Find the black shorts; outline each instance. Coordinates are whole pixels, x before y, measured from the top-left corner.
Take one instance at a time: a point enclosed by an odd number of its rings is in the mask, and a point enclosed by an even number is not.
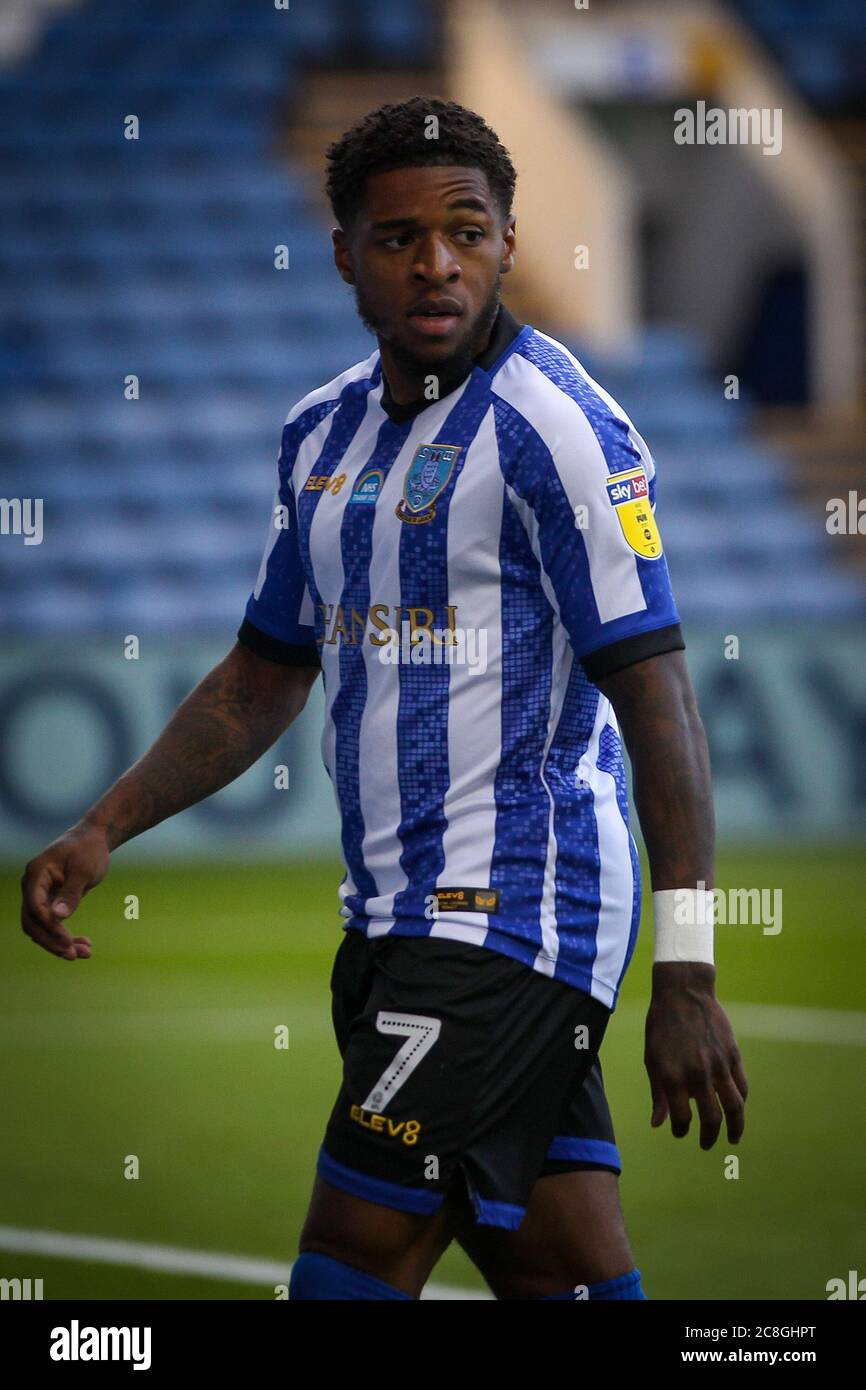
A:
[[[343,1062],[343,1079],[319,1155],[317,1171],[325,1181],[370,1201],[416,1214],[435,1214],[452,1184],[464,1180],[478,1223],[514,1230],[520,1225],[534,1182],[543,1175],[583,1168],[606,1168],[619,1173],[620,1163],[597,1055],[611,1011],[597,999],[493,950],[445,938],[389,936],[371,938],[349,927],[337,953],[331,978],[333,1023]]]

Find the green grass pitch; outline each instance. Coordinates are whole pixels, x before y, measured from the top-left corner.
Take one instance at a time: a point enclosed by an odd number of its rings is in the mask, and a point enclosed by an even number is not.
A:
[[[290,1261],[312,1184],[316,1153],[338,1084],[339,1060],[329,1015],[329,972],[341,932],[336,906],[336,864],[142,866],[120,850],[106,879],[73,917],[75,932],[93,938],[93,959],[70,964],[48,956],[23,936],[18,925],[18,865],[0,877],[7,940],[0,996],[3,1116],[0,1164],[0,1225]],[[862,1158],[866,1111],[864,1014],[852,1019],[848,1040],[819,1034],[811,1041],[773,1008],[738,1034],[751,1088],[738,1180],[725,1180],[725,1131],[710,1153],[698,1149],[696,1121],[684,1141],[649,1126],[650,1094],[642,1059],[642,1026],[649,981],[652,930],[645,911],[640,943],[601,1053],[624,1167],[621,1188],[628,1229],[649,1298],[823,1299],[828,1278],[866,1271]],[[864,1010],[863,851],[855,846],[728,850],[720,856],[718,884],[783,889],[783,929],[776,937],[748,925],[718,930],[719,995],[736,1020],[735,1004],[846,1011]],[[45,1298],[273,1298],[273,1288],[0,1250],[0,1277],[43,1278]],[[456,1245],[442,1259],[432,1280],[473,1290],[484,1285]],[[140,920],[124,920],[124,898],[134,892],[140,898]],[[131,1182],[122,1174],[126,1155],[138,1156],[141,1177]],[[289,1049],[275,1050],[272,1030],[282,1023],[289,1027]]]

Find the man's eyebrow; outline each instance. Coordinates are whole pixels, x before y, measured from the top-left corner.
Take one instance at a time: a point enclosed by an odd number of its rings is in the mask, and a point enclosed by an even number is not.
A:
[[[489,216],[490,212],[488,205],[479,198],[469,195],[460,197],[447,205],[449,211],[464,208],[473,210]],[[375,222],[370,226],[373,231],[388,230],[395,228],[418,225],[418,219],[409,217],[398,217]]]
[[[462,195],[448,205],[449,210],[463,208],[469,208],[485,214],[489,214],[489,207],[482,199],[472,195]]]

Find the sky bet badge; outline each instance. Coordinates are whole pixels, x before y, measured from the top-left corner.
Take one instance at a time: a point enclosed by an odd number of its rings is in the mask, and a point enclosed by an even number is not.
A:
[[[403,497],[394,512],[401,521],[414,524],[430,522],[436,514],[435,501],[447,485],[462,446],[433,443],[421,445],[417,450],[408,468],[404,482]]]
[[[650,503],[647,475],[642,465],[610,476],[605,480],[610,503],[615,509],[626,541],[635,553],[646,559],[655,559],[661,557],[663,550],[661,538]]]

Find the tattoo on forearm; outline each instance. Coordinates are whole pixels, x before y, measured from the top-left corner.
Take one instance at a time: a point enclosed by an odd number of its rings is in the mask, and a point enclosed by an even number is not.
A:
[[[229,663],[221,663],[184,700],[151,748],[123,775],[87,815],[88,819],[105,826],[112,848],[231,783],[268,749],[286,725],[289,711],[273,690],[259,687]]]

